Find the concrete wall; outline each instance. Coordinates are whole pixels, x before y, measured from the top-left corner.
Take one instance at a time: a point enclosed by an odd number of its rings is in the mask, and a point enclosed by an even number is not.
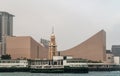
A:
[[[114,56],[114,63],[116,64],[120,64],[120,57],[118,56]]]
[[[96,61],[102,61],[102,62],[106,61],[106,34],[104,30],[102,30],[87,40],[80,44],[72,48],[61,52],[61,55],[64,55],[73,56],[73,58],[80,58]]]
[[[22,36],[24,37],[20,36],[22,37],[7,37],[6,40],[6,51],[7,49],[6,53],[11,55],[12,59],[21,58],[34,59],[41,58],[39,59],[47,58],[48,53],[48,49],[46,49],[41,45],[38,43],[33,39],[29,36]]]
[[[31,45],[31,50],[30,54],[33,59],[39,58],[42,59],[48,58],[48,48],[46,48],[41,45],[33,39],[31,37],[31,43],[30,47]]]
[[[30,58],[30,37],[7,37],[6,40],[6,51],[7,49],[6,53],[12,55],[10,56],[14,59],[19,58]]]

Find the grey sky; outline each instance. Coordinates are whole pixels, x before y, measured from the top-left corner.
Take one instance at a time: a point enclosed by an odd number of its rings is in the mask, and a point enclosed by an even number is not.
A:
[[[19,36],[23,36],[28,35],[32,36],[35,40],[39,41],[41,37],[47,39],[49,39],[51,32],[52,26],[56,27],[55,28],[55,32],[57,40],[58,48],[58,50],[61,50],[70,48],[77,45],[82,42],[84,41],[102,29],[103,29],[106,31],[107,35],[107,49],[110,49],[112,44],[120,45],[120,0],[0,0],[0,11],[5,11],[15,15],[14,20],[14,35]]]

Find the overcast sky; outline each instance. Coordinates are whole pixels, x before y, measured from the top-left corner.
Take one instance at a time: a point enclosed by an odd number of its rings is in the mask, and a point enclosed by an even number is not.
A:
[[[49,39],[51,34],[52,26],[54,26],[55,30],[57,44],[58,46],[58,50],[62,50],[72,48],[72,47],[77,45],[84,41],[102,29],[103,29],[106,31],[107,37],[107,49],[111,49],[111,45],[120,45],[120,0],[0,0],[0,11],[5,11],[15,15],[14,20],[14,35],[17,36],[32,36],[35,40],[39,41],[41,37],[42,38]]]

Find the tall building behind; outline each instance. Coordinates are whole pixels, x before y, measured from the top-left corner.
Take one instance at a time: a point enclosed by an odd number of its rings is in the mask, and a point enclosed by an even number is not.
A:
[[[14,15],[10,14],[7,12],[0,12],[0,40],[1,48],[0,55],[2,55],[6,54],[6,37],[8,36],[12,36],[13,34],[13,19]]]
[[[48,59],[52,60],[54,55],[55,57],[57,54],[57,47],[55,39],[54,29],[53,28],[52,32],[49,45],[49,52],[48,56],[49,58]]]
[[[120,58],[120,45],[113,45],[112,48],[112,52],[114,56],[119,56]]]
[[[49,45],[50,41],[45,39],[42,39],[41,37],[40,41],[41,45],[42,43],[45,48],[49,48]]]

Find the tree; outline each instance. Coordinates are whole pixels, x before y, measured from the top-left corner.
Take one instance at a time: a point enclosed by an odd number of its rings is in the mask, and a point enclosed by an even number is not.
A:
[[[2,54],[1,59],[11,59],[11,56],[8,54],[4,55],[3,56]]]

